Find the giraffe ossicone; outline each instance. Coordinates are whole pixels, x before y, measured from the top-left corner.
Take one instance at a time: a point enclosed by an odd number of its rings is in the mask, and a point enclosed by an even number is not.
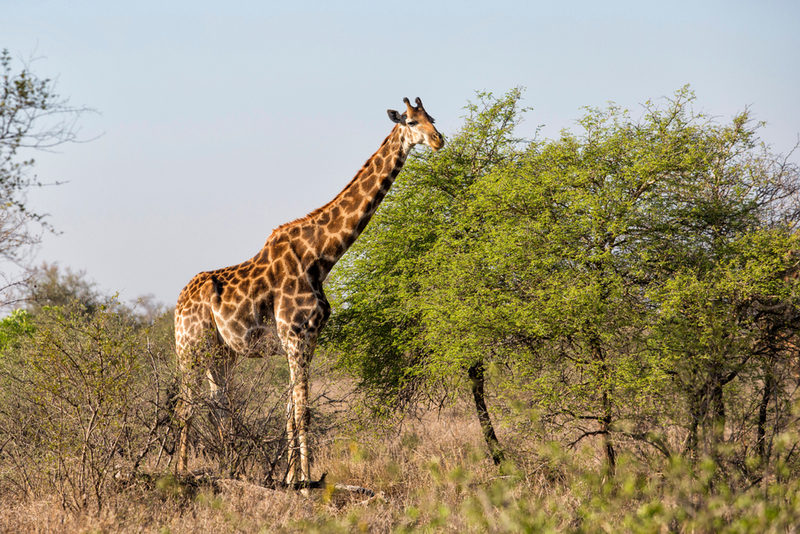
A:
[[[406,112],[387,111],[395,125],[390,134],[349,183],[333,200],[304,217],[278,227],[272,232],[263,248],[251,259],[240,264],[196,275],[181,292],[175,311],[175,337],[181,381],[178,415],[182,425],[179,437],[177,471],[181,473],[187,470],[188,440],[193,414],[192,370],[202,361],[208,366],[207,375],[212,396],[223,405],[231,367],[238,357],[263,355],[264,350],[285,352],[289,363],[291,392],[287,411],[288,465],[286,481],[289,485],[311,480],[307,436],[309,381],[308,370],[319,334],[332,311],[321,286],[330,270],[361,234],[402,168],[411,149],[418,144],[424,144],[437,151],[444,145],[444,140],[418,98],[415,106],[405,97]]]

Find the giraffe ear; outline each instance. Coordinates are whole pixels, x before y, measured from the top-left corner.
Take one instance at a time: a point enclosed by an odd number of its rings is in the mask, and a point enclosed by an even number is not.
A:
[[[401,116],[396,110],[387,110],[388,116],[393,122],[405,125],[406,121],[406,115],[404,112]]]

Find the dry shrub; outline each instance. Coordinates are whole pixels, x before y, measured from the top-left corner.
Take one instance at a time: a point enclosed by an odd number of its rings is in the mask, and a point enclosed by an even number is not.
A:
[[[165,472],[171,468],[179,422],[175,417],[177,387],[171,330],[161,324],[145,327],[134,314],[112,304],[90,312],[80,305],[46,308],[37,314],[32,334],[1,353],[0,367],[0,495],[17,499],[56,499],[65,510],[102,509],[106,501],[115,497],[119,485],[134,480],[142,474]],[[245,476],[261,482],[279,480],[285,439],[285,382],[278,359],[242,360],[229,390],[224,421],[218,420],[219,411],[204,392],[195,396],[198,405],[193,444],[198,467],[208,467],[227,476]]]
[[[230,379],[228,387],[219,398],[211,398],[205,376],[210,360],[195,366],[196,377],[192,382],[193,389],[190,400],[194,414],[189,439],[191,454],[190,466],[194,470],[211,470],[219,476],[247,479],[268,485],[277,484],[285,475],[285,418],[288,395],[287,381],[283,376],[284,366],[278,356],[257,359],[241,358],[230,362]]]
[[[679,462],[665,463],[658,472],[629,455],[621,455],[616,475],[612,479],[592,464],[594,451],[589,448],[570,452],[555,444],[539,444],[537,452],[517,457],[497,470],[484,450],[477,421],[469,417],[469,412],[453,409],[408,422],[390,433],[366,432],[343,434],[318,445],[315,470],[326,469],[332,482],[365,486],[379,493],[373,498],[329,486],[306,497],[294,491],[268,489],[240,481],[224,481],[190,488],[174,478],[140,479],[117,489],[101,511],[65,511],[52,501],[33,500],[22,503],[5,503],[5,513],[0,515],[0,531],[61,532],[111,531],[116,532],[245,532],[550,532],[792,532],[800,516],[800,491],[796,480],[781,482],[774,479],[739,495],[713,484],[715,465],[708,459],[695,468]]]
[[[81,509],[90,506],[102,508],[107,489],[122,472],[136,472],[145,457],[164,442],[168,419],[164,409],[163,388],[159,387],[164,373],[164,354],[153,351],[146,338],[146,330],[136,327],[130,318],[105,307],[92,314],[76,307],[45,309],[38,317],[34,333],[15,350],[4,352],[0,366],[3,399],[0,408],[0,422],[4,443],[0,465],[0,481],[3,493],[26,497],[55,496],[66,509]]]

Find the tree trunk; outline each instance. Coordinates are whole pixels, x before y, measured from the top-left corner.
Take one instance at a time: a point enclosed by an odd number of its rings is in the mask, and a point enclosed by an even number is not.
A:
[[[686,453],[690,459],[693,467],[700,456],[700,422],[702,417],[700,403],[701,405],[701,394],[694,392],[689,395],[689,415],[690,419],[689,426],[689,433],[687,437]]]
[[[717,379],[711,388],[710,409],[712,440],[712,449],[714,457],[718,459],[720,451],[720,446],[725,440],[726,415],[723,391],[723,383]]]
[[[485,379],[483,362],[479,361],[471,366],[468,371],[474,402],[484,438],[487,444],[495,465],[500,465],[504,459],[504,456],[491,421],[485,401],[484,388]]]
[[[763,390],[759,410],[757,425],[757,451],[763,466],[766,465],[770,451],[768,449],[766,445],[766,429],[769,403],[773,394],[774,378],[772,371],[769,367],[769,364],[765,364],[765,373]]]
[[[606,467],[610,476],[615,475],[616,465],[616,454],[612,437],[611,436],[611,424],[613,420],[613,410],[612,401],[610,397],[610,372],[603,353],[599,338],[593,336],[590,341],[593,359],[600,364],[599,373],[602,384],[602,415],[598,421],[600,430],[603,436],[603,448],[605,452],[606,460]]]
[[[603,443],[606,456],[606,465],[610,476],[615,475],[616,465],[616,455],[612,438],[611,440],[610,429],[612,420],[611,403],[608,395],[608,391],[604,390],[602,396],[604,413],[600,420],[600,430],[604,432],[603,437]]]

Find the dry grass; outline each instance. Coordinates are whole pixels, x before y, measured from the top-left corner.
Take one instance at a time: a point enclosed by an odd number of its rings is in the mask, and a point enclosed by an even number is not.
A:
[[[318,372],[314,387],[316,432],[312,473],[316,478],[326,472],[329,485],[306,496],[297,491],[256,486],[253,480],[221,481],[210,478],[179,482],[165,470],[163,461],[158,469],[153,460],[140,471],[150,475],[112,486],[98,511],[97,506],[68,510],[53,495],[26,499],[0,493],[0,533],[175,533],[350,532],[720,532],[727,526],[730,532],[791,532],[800,519],[800,486],[795,475],[779,483],[769,481],[737,495],[718,488],[714,494],[703,480],[712,478],[682,465],[646,464],[622,454],[614,479],[602,473],[598,444],[586,439],[581,450],[572,450],[537,439],[529,425],[511,417],[497,421],[499,439],[506,447],[509,463],[497,469],[489,458],[473,408],[468,403],[379,428],[371,420],[356,427],[348,398],[352,388],[329,372]],[[336,483],[368,488],[378,494],[373,497],[334,488]],[[196,457],[191,467],[213,467],[213,459]]]
[[[0,517],[0,532],[60,533],[65,532],[168,532],[173,533],[346,531],[364,529],[370,532],[389,532],[429,521],[442,506],[452,510],[458,509],[472,489],[489,483],[499,475],[483,451],[478,424],[464,412],[454,409],[440,415],[431,413],[386,435],[362,432],[358,435],[338,435],[320,443],[316,451],[314,470],[318,477],[324,469],[330,486],[324,490],[314,490],[308,497],[291,490],[272,490],[244,483],[209,486],[180,484],[165,473],[160,479],[142,480],[126,485],[99,510],[65,511],[57,501],[5,502]],[[372,498],[356,493],[334,489],[334,483],[360,486],[374,490],[378,495]],[[466,526],[455,522],[444,530],[455,532],[465,531]]]
[[[298,491],[267,489],[243,481],[183,484],[168,475],[121,485],[101,510],[65,511],[57,501],[43,500],[1,503],[0,532],[60,533],[89,532],[139,533],[388,532],[717,532],[727,525],[731,532],[790,532],[800,515],[800,494],[796,483],[763,487],[737,497],[713,496],[677,466],[674,477],[667,472],[653,473],[637,462],[621,460],[616,478],[611,482],[595,467],[596,451],[590,449],[568,452],[554,445],[539,445],[538,452],[512,453],[513,465],[497,469],[490,461],[482,443],[477,421],[467,409],[454,408],[438,414],[432,413],[388,432],[366,431],[330,434],[315,446],[314,476],[327,472],[329,486],[305,496]],[[333,488],[335,483],[362,486],[376,491],[375,498]],[[522,438],[507,430],[500,441],[513,442]],[[528,451],[538,448],[531,442]]]

